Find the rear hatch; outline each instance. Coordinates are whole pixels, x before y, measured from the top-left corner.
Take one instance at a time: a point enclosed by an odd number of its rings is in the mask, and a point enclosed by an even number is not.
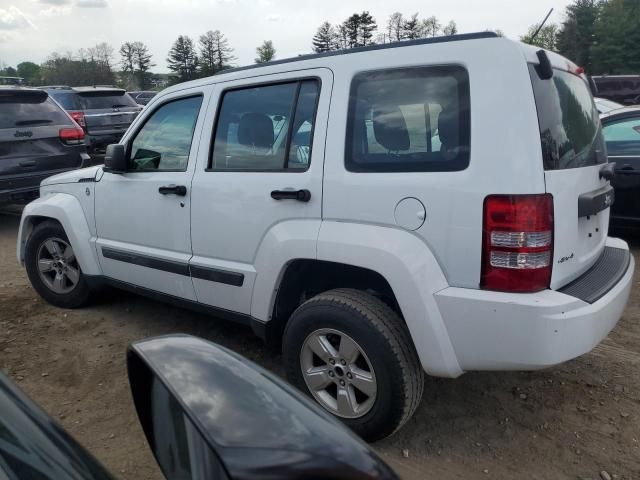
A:
[[[54,102],[49,98],[46,92],[33,90],[0,90],[0,164],[0,190],[13,189],[38,185],[41,177],[45,174],[80,167],[82,162],[79,148],[85,147],[70,147],[64,144],[60,138],[60,129],[76,127],[70,117]]]
[[[123,134],[142,108],[123,90],[94,90],[78,92],[79,101],[82,109],[85,115],[86,130],[89,135]]]
[[[554,246],[551,288],[558,289],[572,281],[591,268],[603,252],[608,232],[609,208],[613,199],[613,191],[607,180],[601,178],[601,171],[606,168],[607,156],[599,117],[586,79],[574,65],[567,61],[559,62],[560,57],[554,56],[556,62],[573,71],[566,70],[554,65],[552,78],[538,72],[541,67],[529,64],[530,72],[537,109],[545,174],[546,191],[553,196],[554,216]]]

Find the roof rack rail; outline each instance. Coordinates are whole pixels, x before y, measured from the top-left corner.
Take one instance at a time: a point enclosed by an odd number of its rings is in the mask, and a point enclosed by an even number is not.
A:
[[[412,40],[406,40],[382,44],[377,44],[314,54],[306,54],[284,59],[271,61],[259,64],[236,67],[222,70],[216,74],[216,75],[270,66],[333,56],[346,55],[363,52],[420,45],[444,43],[450,42],[500,37],[501,36],[491,31],[460,34]]]

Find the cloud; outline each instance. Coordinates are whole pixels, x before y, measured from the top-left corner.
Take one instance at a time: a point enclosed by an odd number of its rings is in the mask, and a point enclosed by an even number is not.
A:
[[[282,18],[283,17],[279,14],[270,14],[265,18],[270,22],[277,22],[281,20]]]
[[[67,15],[71,12],[71,6],[57,6],[53,5],[48,8],[40,11],[39,14],[40,16],[51,17]]]
[[[108,3],[107,0],[77,0],[76,5],[77,7],[84,8],[104,8],[108,7]]]
[[[71,0],[38,0],[38,3],[49,5],[53,5],[57,6],[64,5],[71,3]]]
[[[31,27],[35,29],[34,25],[20,9],[12,5],[7,9],[0,9],[0,30],[12,30]]]

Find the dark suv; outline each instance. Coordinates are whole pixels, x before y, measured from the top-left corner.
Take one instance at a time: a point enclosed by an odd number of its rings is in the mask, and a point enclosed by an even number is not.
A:
[[[147,105],[150,101],[158,92],[152,91],[131,91],[127,93],[135,100],[137,104],[142,105]]]
[[[0,87],[0,205],[14,203],[22,203],[38,196],[40,182],[45,178],[54,174],[91,165],[84,141],[85,133],[63,109],[43,90],[18,87]]]
[[[68,111],[71,116],[85,130],[87,143],[90,151],[103,150],[108,144],[117,143],[142,108],[122,89],[101,86],[81,87],[52,86],[54,87],[41,87]]]

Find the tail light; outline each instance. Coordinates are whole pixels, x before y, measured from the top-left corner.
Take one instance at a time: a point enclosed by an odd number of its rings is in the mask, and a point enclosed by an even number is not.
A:
[[[65,144],[70,145],[75,145],[82,144],[85,137],[85,133],[83,129],[79,127],[75,127],[71,128],[64,128],[59,130],[59,137]]]
[[[85,114],[83,111],[71,111],[69,113],[72,118],[78,125],[84,129],[86,129],[86,125]]]
[[[483,237],[481,288],[509,292],[534,292],[549,288],[552,270],[553,246],[553,197],[548,193],[538,195],[493,195],[486,197],[484,204]]]

